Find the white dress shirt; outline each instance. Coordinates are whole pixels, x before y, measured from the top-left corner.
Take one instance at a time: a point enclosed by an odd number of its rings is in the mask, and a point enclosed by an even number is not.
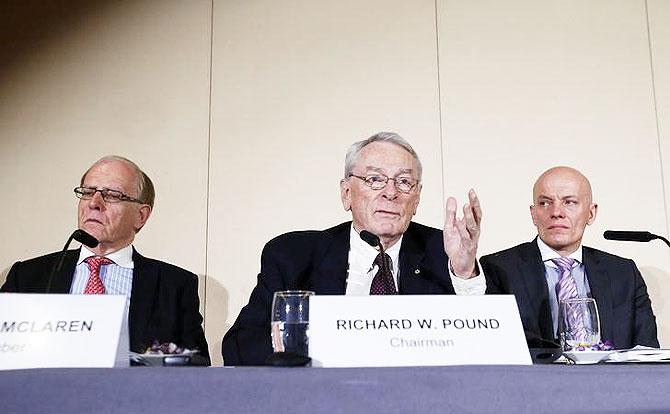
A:
[[[132,259],[132,244],[110,254],[104,256],[113,261],[113,264],[101,266],[100,277],[104,285],[106,294],[126,295],[126,313],[129,309],[133,276],[134,263]],[[86,246],[82,246],[80,252],[79,258],[76,266],[70,291],[71,294],[83,294],[90,275],[90,270],[88,264],[84,261],[89,257],[97,255],[90,251]]]
[[[377,249],[371,246],[361,239],[359,234],[352,225],[350,232],[350,247],[348,259],[349,266],[346,290],[346,295],[369,295],[371,285],[372,281],[378,270],[378,266],[372,264],[379,253]],[[449,271],[454,289],[457,295],[479,295],[484,294],[486,287],[486,282],[483,274],[467,279],[463,279],[456,276],[451,270],[450,263],[445,271]],[[402,235],[399,240],[385,252],[390,256],[392,264],[391,268],[397,290],[399,288],[398,282],[399,266],[399,254],[402,243]]]

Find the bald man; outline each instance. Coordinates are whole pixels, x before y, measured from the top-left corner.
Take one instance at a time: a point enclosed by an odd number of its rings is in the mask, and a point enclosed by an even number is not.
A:
[[[563,285],[558,282],[565,276],[573,277],[576,288],[575,296],[594,298],[598,306],[602,341],[610,340],[617,349],[631,348],[636,345],[659,346],[655,319],[645,284],[638,269],[633,261],[581,245],[585,227],[595,222],[598,205],[592,201],[591,185],[585,176],[573,168],[560,166],[545,171],[537,180],[533,188],[533,203],[530,207],[530,213],[538,234],[535,240],[484,257],[480,260],[487,282],[487,293],[515,295],[529,344],[539,344],[542,340],[557,342],[558,316],[558,297],[566,293],[559,293]]]

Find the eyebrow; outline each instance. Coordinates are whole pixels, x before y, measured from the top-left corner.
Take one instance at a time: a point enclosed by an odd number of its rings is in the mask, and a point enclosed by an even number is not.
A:
[[[88,188],[100,189],[105,190],[110,190],[115,191],[125,194],[127,193],[122,189],[115,188],[104,186],[83,185],[82,185],[81,187]]]
[[[552,200],[555,198],[550,196],[544,195],[539,195],[538,198],[538,200]],[[564,200],[574,198],[579,198],[578,195],[567,195],[559,198],[561,199],[559,200]]]
[[[372,171],[377,172],[381,174],[385,174],[385,170],[381,168],[372,166],[367,166],[366,169],[368,171]],[[404,168],[399,170],[398,174],[409,174],[411,175],[413,171],[412,169]]]

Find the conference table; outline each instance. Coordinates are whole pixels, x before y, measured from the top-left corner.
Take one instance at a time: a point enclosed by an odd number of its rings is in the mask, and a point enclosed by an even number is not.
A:
[[[0,371],[0,412],[4,414],[15,413],[157,413],[340,413],[507,412],[646,412],[670,412],[670,364],[539,365],[412,367],[386,368],[170,367],[143,367],[96,369],[41,369]]]

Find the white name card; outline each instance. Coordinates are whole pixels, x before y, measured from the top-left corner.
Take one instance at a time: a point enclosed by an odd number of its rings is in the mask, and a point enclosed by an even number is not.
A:
[[[113,367],[117,356],[120,334],[124,317],[126,297],[122,295],[79,295],[57,294],[15,294],[5,293],[0,295],[0,370],[35,368],[76,367]],[[124,353],[127,365],[128,351],[126,342]]]
[[[367,367],[502,364],[531,365],[531,361],[514,295],[458,296],[452,295],[350,296],[317,296],[310,297],[309,324],[309,352],[313,366],[332,367]]]

